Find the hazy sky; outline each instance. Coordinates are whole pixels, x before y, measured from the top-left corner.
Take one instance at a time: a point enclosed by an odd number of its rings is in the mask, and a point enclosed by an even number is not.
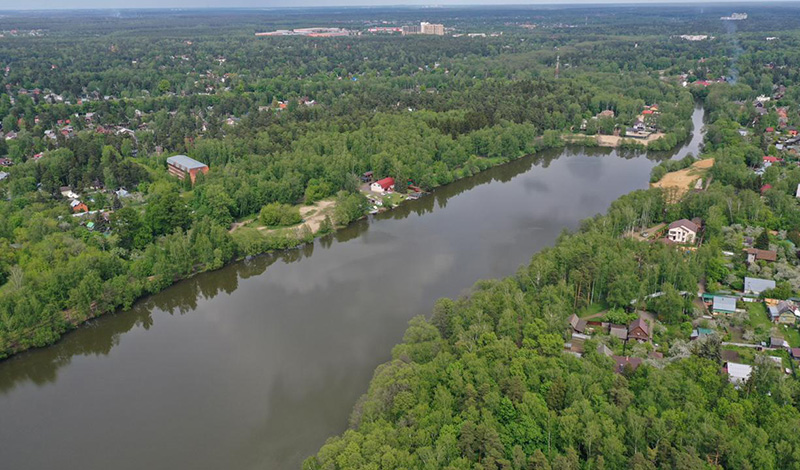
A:
[[[0,0],[0,10],[31,9],[118,8],[209,8],[232,7],[280,7],[337,6],[347,5],[362,6],[409,5],[428,5],[535,4],[591,3],[595,4],[628,3],[687,3],[696,5],[696,2],[684,0],[551,0],[431,0],[73,0],[69,1],[59,0]],[[725,2],[730,0],[704,0],[700,3],[716,3]]]

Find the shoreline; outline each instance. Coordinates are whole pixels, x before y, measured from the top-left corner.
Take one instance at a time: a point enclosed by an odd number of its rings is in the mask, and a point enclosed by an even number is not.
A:
[[[252,254],[242,254],[212,269],[196,270],[185,276],[173,280],[162,288],[151,291],[145,288],[143,294],[135,298],[132,302],[131,307],[123,309],[119,308],[88,316],[84,319],[77,321],[70,318],[69,311],[62,312],[66,326],[54,340],[40,346],[34,345],[19,349],[12,348],[8,350],[0,352],[5,357],[0,357],[0,364],[25,352],[48,347],[58,343],[64,336],[76,330],[87,323],[108,314],[113,314],[127,311],[136,303],[148,297],[161,292],[183,281],[189,280],[200,274],[217,271],[230,265],[260,256],[272,255],[276,253],[299,249],[317,240],[345,229],[355,223],[368,218],[371,214],[367,213],[345,225],[335,225],[331,231],[323,234],[314,233],[314,237],[306,241],[300,240],[298,244],[285,248],[274,248]],[[527,153],[506,161],[498,162],[486,159],[491,163],[488,167],[472,174],[456,178],[449,182],[432,188],[423,198],[431,196],[437,190],[468,178],[475,177],[489,170],[515,162],[527,157],[532,157],[542,152],[550,150],[558,150],[562,152],[568,147],[595,148],[601,147],[596,145],[586,145],[579,142],[575,143],[564,142],[564,145],[539,149],[532,153]],[[389,208],[385,208],[379,213],[388,213],[406,203],[410,200],[405,199],[398,204]],[[293,227],[286,227],[294,232],[298,232],[305,223],[301,223]],[[671,151],[689,144],[690,138],[669,150]],[[647,152],[646,147],[631,149],[636,151]]]

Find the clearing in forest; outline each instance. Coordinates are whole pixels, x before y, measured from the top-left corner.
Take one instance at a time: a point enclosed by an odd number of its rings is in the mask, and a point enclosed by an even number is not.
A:
[[[698,160],[689,167],[684,169],[668,173],[659,181],[655,183],[651,183],[651,187],[663,188],[668,190],[669,197],[668,198],[670,203],[678,202],[685,194],[693,188],[695,183],[699,178],[703,178],[714,163],[714,158]]]

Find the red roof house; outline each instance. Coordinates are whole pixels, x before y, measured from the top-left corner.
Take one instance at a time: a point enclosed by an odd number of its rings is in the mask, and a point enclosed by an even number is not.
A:
[[[764,156],[763,159],[764,162],[775,163],[782,161],[778,158],[773,156]]]
[[[764,130],[769,133],[770,133],[774,132],[774,128],[772,127],[768,127]]]
[[[372,183],[371,190],[380,193],[393,190],[395,185],[395,180],[391,177],[387,177]]]
[[[760,191],[762,195],[766,193],[769,189],[772,189],[772,187],[770,184],[766,184],[761,187]]]

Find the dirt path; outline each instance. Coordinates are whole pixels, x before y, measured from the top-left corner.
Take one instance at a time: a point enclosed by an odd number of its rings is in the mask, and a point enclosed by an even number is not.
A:
[[[651,187],[655,187],[669,189],[675,193],[670,198],[670,202],[678,202],[686,193],[692,189],[696,180],[704,176],[714,163],[714,158],[697,161],[688,168],[668,173],[659,181],[655,183],[651,183]]]
[[[659,139],[665,135],[662,133],[653,133],[645,139],[625,138],[627,137],[608,135],[597,135],[596,137],[598,144],[603,147],[617,147],[621,144],[623,140],[628,140],[633,142],[640,143],[646,146],[651,142]]]

